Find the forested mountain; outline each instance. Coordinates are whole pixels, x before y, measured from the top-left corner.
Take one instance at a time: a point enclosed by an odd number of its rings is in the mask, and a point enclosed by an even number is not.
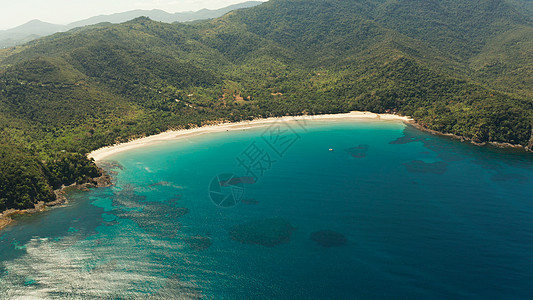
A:
[[[64,30],[65,26],[48,23],[37,20],[33,20],[14,28],[7,30],[0,30],[0,48],[10,47],[22,44],[38,38],[44,36],[48,35]]]
[[[375,112],[395,112],[414,117],[422,126],[442,132],[459,135],[477,142],[503,142],[531,147],[533,142],[533,17],[526,8],[528,1],[511,0],[272,0],[259,6],[230,13],[218,19],[190,24],[168,24],[140,18],[118,25],[101,24],[43,38],[19,48],[0,51],[0,128],[4,140],[0,160],[3,174],[14,174],[0,178],[0,209],[14,206],[23,207],[39,199],[48,199],[51,186],[83,180],[95,172],[81,155],[97,148],[134,137],[157,133],[172,128],[186,128],[216,121],[236,121],[255,117],[346,112],[352,110],[369,110]]]
[[[249,1],[214,10],[204,9],[195,11],[171,13],[161,10],[136,10],[108,15],[101,15],[78,21],[66,25],[52,24],[37,20],[33,20],[29,22],[14,28],[6,30],[0,30],[0,48],[4,48],[17,46],[44,36],[50,35],[59,32],[64,32],[75,28],[102,23],[121,23],[139,17],[143,16],[151,18],[152,20],[170,23],[177,22],[188,22],[216,18],[237,9],[252,7],[261,4],[261,2],[255,1]]]

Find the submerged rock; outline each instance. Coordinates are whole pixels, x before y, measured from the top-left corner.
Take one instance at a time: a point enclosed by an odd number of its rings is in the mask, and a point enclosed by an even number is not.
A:
[[[127,202],[120,201],[114,206],[122,208],[113,213],[118,217],[122,219],[128,219],[133,221],[142,229],[147,233],[158,236],[162,236],[166,238],[175,238],[181,227],[180,221],[177,221],[191,211],[185,207],[174,207],[162,202],[151,202],[133,201],[131,207],[124,205]]]
[[[167,205],[173,206],[177,205],[177,204],[182,198],[182,196],[180,195],[175,195],[175,196],[165,201],[169,204]]]
[[[171,182],[165,181],[161,181],[159,182],[158,182],[148,185],[148,187],[153,188],[164,187],[168,187],[176,189],[183,189],[183,187],[175,184]]]
[[[394,145],[399,145],[417,142],[423,141],[423,139],[422,137],[414,136],[408,133],[404,133],[405,135],[396,139],[397,140],[395,140],[388,143]]]
[[[119,169],[120,170],[124,170],[124,167],[117,161],[112,160],[110,161],[99,161],[97,162],[97,166],[105,170],[106,171]]]
[[[352,157],[357,158],[362,158],[366,157],[366,155],[370,147],[369,145],[360,145],[357,147],[353,147],[347,150],[347,151]]]
[[[154,183],[149,185],[149,187],[165,186],[172,186],[172,183],[165,181],[159,181],[161,182]]]
[[[198,235],[196,236],[188,237],[184,239],[184,240],[188,246],[197,251],[202,251],[206,250],[212,245],[212,241],[210,237],[202,236]]]
[[[311,239],[319,245],[325,247],[337,247],[341,246],[346,245],[348,240],[345,236],[340,233],[330,230],[320,230],[322,231],[313,232],[311,235]]]
[[[243,244],[249,244],[260,245],[268,247],[272,247],[289,242],[294,228],[288,221],[280,218],[274,218],[249,222],[244,224],[236,225],[229,229],[230,238]]]
[[[1,230],[9,225],[12,221],[12,219],[7,217],[4,217],[6,218],[0,216],[0,230]]]

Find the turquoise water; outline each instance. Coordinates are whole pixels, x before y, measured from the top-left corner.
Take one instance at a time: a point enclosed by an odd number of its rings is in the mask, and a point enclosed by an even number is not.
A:
[[[533,297],[533,161],[532,155],[515,151],[476,147],[446,138],[433,136],[397,122],[336,122],[310,121],[281,123],[259,128],[191,137],[118,154],[105,167],[115,174],[115,187],[71,194],[69,205],[37,215],[20,217],[16,224],[0,232],[0,297],[143,299],[147,298],[270,299],[331,299],[466,298],[529,299]]]

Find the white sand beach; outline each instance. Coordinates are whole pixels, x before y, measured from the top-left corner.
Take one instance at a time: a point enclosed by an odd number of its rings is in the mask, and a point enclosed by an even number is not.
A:
[[[260,119],[249,121],[245,121],[233,123],[226,123],[201,127],[192,129],[182,130],[174,130],[165,132],[160,134],[138,139],[132,141],[98,149],[88,154],[88,158],[92,158],[96,161],[101,161],[113,155],[126,151],[149,145],[153,145],[167,141],[196,135],[235,130],[239,130],[263,126],[282,121],[314,120],[331,121],[365,121],[388,120],[394,120],[406,122],[413,121],[409,118],[392,114],[378,114],[367,112],[354,111],[349,113],[341,114],[320,115],[308,116],[284,117]]]

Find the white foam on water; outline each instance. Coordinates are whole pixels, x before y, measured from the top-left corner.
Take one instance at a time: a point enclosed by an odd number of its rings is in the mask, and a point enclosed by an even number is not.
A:
[[[154,249],[158,249],[156,255],[172,250],[173,246],[163,241],[153,239],[147,246],[145,237],[125,234],[113,239],[113,246],[107,246],[105,240],[91,240],[73,241],[74,237],[69,237],[59,241],[52,241],[47,238],[34,238],[26,244],[26,253],[20,257],[3,263],[3,267],[7,270],[7,275],[0,277],[0,295],[9,299],[89,298],[145,298],[155,293],[162,295],[169,293],[168,289],[180,289],[172,292],[176,297],[181,296],[185,299],[196,298],[197,288],[189,283],[180,281],[176,278],[167,279],[163,274],[167,271],[165,266],[149,261],[154,254]],[[100,244],[95,248],[95,242]],[[143,243],[138,243],[141,238]]]

